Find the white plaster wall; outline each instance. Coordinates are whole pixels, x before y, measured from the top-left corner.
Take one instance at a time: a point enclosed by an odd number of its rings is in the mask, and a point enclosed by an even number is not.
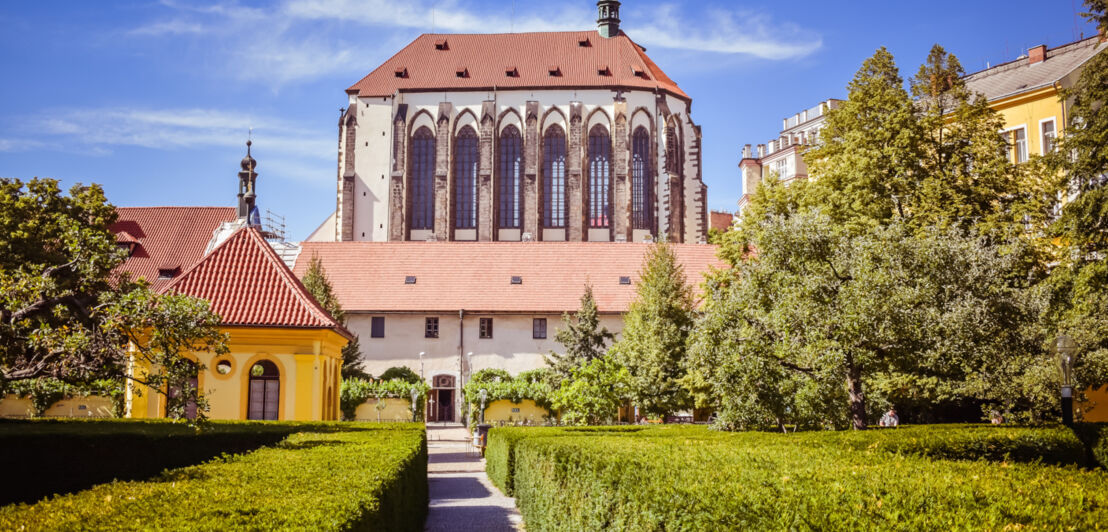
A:
[[[551,108],[557,108],[562,114],[552,113],[541,126],[559,122],[565,129],[571,101],[581,101],[583,116],[592,122],[601,122],[611,129],[610,121],[614,114],[614,92],[610,90],[526,90],[522,91],[492,91],[400,93],[394,98],[361,98],[350,95],[350,103],[358,105],[358,134],[355,148],[356,168],[359,178],[355,187],[354,240],[387,241],[388,229],[388,200],[391,165],[392,121],[398,103],[408,104],[407,117],[417,123],[408,130],[413,133],[422,124],[433,129],[440,101],[454,104],[452,120],[467,110],[480,117],[483,101],[496,101],[496,118],[506,110],[513,110],[519,115],[499,125],[516,122],[525,115],[527,101],[539,101],[539,119]],[[656,122],[658,168],[664,168],[663,128],[656,104],[656,93],[641,90],[624,92],[628,114],[645,107]],[[683,101],[667,94],[666,100],[671,112],[688,115],[690,107]],[[656,198],[665,198],[664,179],[657,179]],[[661,222],[669,214],[660,209],[656,215]],[[603,109],[604,115],[599,113],[589,118],[597,108]],[[645,119],[636,117],[634,124],[642,123]]]
[[[421,369],[419,353],[424,352],[422,369],[425,381],[437,374],[457,374],[461,371],[459,353],[474,353],[470,360],[473,368],[464,368],[465,373],[487,368],[503,369],[514,375],[520,372],[545,367],[543,356],[551,351],[562,352],[564,348],[554,340],[561,323],[561,314],[492,314],[466,313],[463,322],[464,337],[459,339],[459,319],[457,313],[435,314],[365,313],[348,313],[348,327],[359,339],[363,357],[363,368],[376,377],[392,366],[406,366],[418,373]],[[605,314],[600,317],[601,325],[618,334],[622,327],[622,317],[617,314]],[[370,338],[372,316],[385,316],[385,338]],[[424,338],[425,317],[439,317],[439,338]],[[532,339],[533,318],[547,318],[547,339]],[[479,339],[479,320],[484,317],[493,317],[493,339]]]

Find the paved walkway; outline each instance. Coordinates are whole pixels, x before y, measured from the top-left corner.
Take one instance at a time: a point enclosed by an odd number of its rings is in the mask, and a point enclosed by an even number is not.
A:
[[[489,480],[484,469],[484,461],[472,446],[468,445],[467,430],[460,424],[447,425],[427,424],[429,454],[428,475],[430,498],[429,512],[425,525],[426,531],[458,531],[507,532],[523,530],[522,520],[513,499],[502,494]]]

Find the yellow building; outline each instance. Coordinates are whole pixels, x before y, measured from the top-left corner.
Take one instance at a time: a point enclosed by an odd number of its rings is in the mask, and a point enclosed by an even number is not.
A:
[[[1096,54],[1108,47],[1099,35],[1050,49],[1043,45],[1033,47],[1024,55],[1014,61],[1002,64],[968,75],[964,79],[969,90],[985,95],[991,107],[1003,117],[1005,124],[1003,132],[1011,145],[1012,162],[1025,162],[1032,155],[1043,155],[1051,151],[1055,138],[1063,133],[1068,121],[1068,109],[1071,103],[1061,99],[1062,91],[1075,85],[1085,64]]]
[[[222,331],[229,335],[228,354],[197,352],[186,355],[205,366],[193,383],[208,401],[211,419],[305,420],[340,420],[339,399],[342,360],[341,349],[354,337],[320,307],[256,228],[239,222],[224,225],[216,234],[211,251],[171,280],[161,291],[188,295],[209,300],[212,308],[222,319]],[[166,416],[166,396],[147,389],[137,393],[127,390],[127,414],[136,418],[153,418]],[[228,236],[220,243],[221,233]]]

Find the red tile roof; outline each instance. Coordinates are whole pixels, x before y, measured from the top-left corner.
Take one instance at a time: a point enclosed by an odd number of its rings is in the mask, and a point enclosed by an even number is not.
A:
[[[348,311],[411,312],[451,312],[459,310],[494,312],[569,312],[577,310],[585,282],[591,282],[600,312],[624,312],[635,297],[635,285],[648,245],[639,243],[496,242],[305,242],[293,272],[302,277],[312,257],[318,255],[343,306]],[[726,267],[716,256],[717,246],[694,244],[678,244],[673,246],[690,284],[698,291],[704,274],[711,267]],[[511,284],[511,276],[521,276],[522,284]],[[620,277],[629,277],[632,284],[620,285]],[[405,283],[406,276],[415,276],[415,284]]]
[[[397,91],[523,89],[567,88],[634,89],[661,90],[687,101],[690,97],[646,55],[644,49],[622,33],[607,40],[594,31],[493,34],[423,34],[346,91],[364,97],[391,96]],[[608,74],[600,72],[608,66]]]
[[[153,289],[160,290],[170,283],[170,279],[158,279],[158,269],[183,269],[192,265],[201,258],[216,229],[221,223],[232,221],[238,216],[234,207],[117,207],[118,221],[110,227],[119,242],[133,245],[133,253],[119,269],[130,273],[134,279],[143,277],[151,283]]]
[[[171,282],[164,291],[206,299],[211,302],[211,308],[221,316],[224,325],[333,329],[348,339],[353,339],[351,333],[324,311],[255,228],[243,227],[229,237],[198,262]]]

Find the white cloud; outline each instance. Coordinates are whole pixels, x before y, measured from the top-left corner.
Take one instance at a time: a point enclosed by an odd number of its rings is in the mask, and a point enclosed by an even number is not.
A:
[[[667,4],[658,7],[649,19],[651,23],[633,27],[629,32],[633,31],[637,41],[649,46],[730,54],[744,54],[764,59],[777,60],[803,57],[822,47],[821,38],[803,30],[794,24],[776,22],[767,15],[750,12],[739,12],[722,9],[708,9],[703,18],[706,23],[699,24],[689,21],[674,5]]]
[[[115,146],[134,146],[155,149],[177,149],[201,147],[242,146],[249,129],[253,127],[255,144],[286,156],[328,160],[333,159],[334,142],[326,132],[308,129],[282,120],[236,112],[230,112],[210,109],[160,109],[99,108],[95,109],[63,109],[51,111],[48,117],[33,118],[27,121],[26,130],[41,137],[63,138],[59,145],[78,144],[93,148],[106,149]],[[35,140],[40,148],[48,144],[40,140]]]
[[[197,34],[207,32],[208,28],[199,23],[178,19],[169,20],[156,22],[130,30],[127,34],[138,36],[157,36],[191,34]]]
[[[45,146],[45,143],[35,140],[25,139],[0,138],[0,152],[17,152],[28,151],[41,148]]]
[[[500,14],[479,13],[466,9],[456,1],[448,0],[436,2],[417,1],[399,2],[392,0],[289,0],[284,9],[291,17],[306,19],[334,19],[375,26],[387,26],[445,33],[488,33],[577,30],[590,27],[594,11],[580,7],[567,8],[561,5],[554,13],[549,12],[554,3],[542,3],[547,12],[540,15],[507,16]],[[589,2],[582,2],[580,6],[588,6]],[[505,11],[503,4],[499,12]]]

